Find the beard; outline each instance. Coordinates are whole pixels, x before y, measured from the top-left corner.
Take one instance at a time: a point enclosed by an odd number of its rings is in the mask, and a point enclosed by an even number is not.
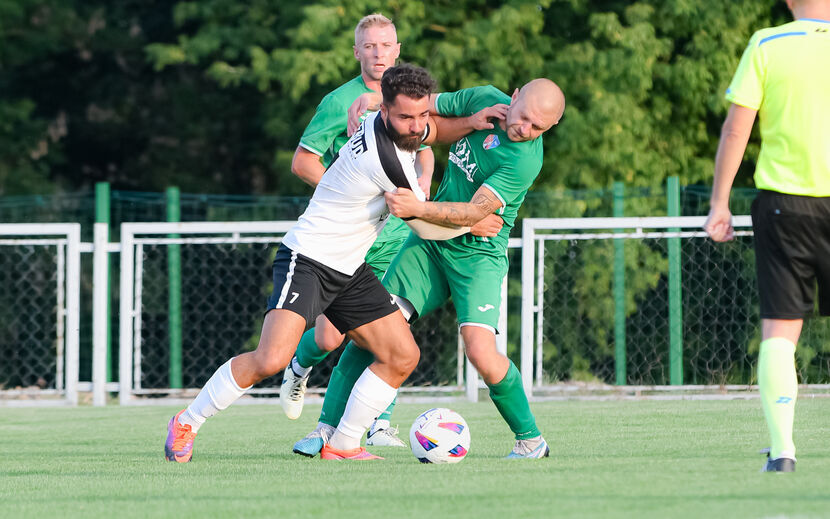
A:
[[[386,124],[387,131],[395,145],[402,150],[408,152],[415,152],[420,148],[422,140],[421,138],[421,134],[404,134],[400,133],[390,124]]]

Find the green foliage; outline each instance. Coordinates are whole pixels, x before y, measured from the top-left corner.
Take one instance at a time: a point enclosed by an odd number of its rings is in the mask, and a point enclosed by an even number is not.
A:
[[[175,183],[185,191],[307,194],[307,187],[294,180],[287,167],[301,132],[323,95],[360,72],[352,53],[354,24],[363,15],[379,10],[397,22],[403,60],[427,66],[445,91],[488,83],[509,92],[536,76],[549,76],[563,87],[569,104],[560,126],[546,136],[545,165],[536,191],[608,187],[615,180],[631,186],[660,186],[667,176],[679,175],[683,184],[708,183],[726,104],[722,96],[750,34],[761,27],[788,21],[790,15],[778,0],[695,1],[691,0],[547,0],[402,2],[398,0],[320,0],[300,4],[275,0],[228,0],[127,2],[32,0],[0,0],[0,108],[5,126],[0,161],[0,193],[45,191],[47,181],[78,188],[106,179],[125,189],[158,190]],[[751,142],[746,170],[737,183],[748,186],[752,161],[758,152],[757,137]],[[438,153],[439,175],[447,159]]]
[[[12,195],[30,192],[48,193],[51,189],[47,177],[49,169],[48,158],[50,143],[45,122],[33,118],[34,103],[29,99],[21,100],[0,100],[0,195]]]

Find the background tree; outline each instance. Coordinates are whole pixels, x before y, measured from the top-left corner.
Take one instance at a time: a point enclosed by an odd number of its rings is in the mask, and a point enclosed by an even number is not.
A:
[[[549,76],[561,84],[568,97],[568,109],[560,126],[546,137],[546,161],[536,191],[608,187],[616,179],[632,186],[653,186],[676,174],[684,184],[707,183],[726,105],[721,95],[753,30],[790,19],[779,0],[639,0],[515,0],[504,2],[477,0],[418,2],[350,0],[321,0],[303,5],[275,0],[130,1],[76,0],[0,0],[0,193],[43,192],[54,188],[73,190],[106,179],[119,188],[159,191],[171,183],[193,192],[307,194],[307,189],[290,174],[288,164],[301,132],[323,95],[360,71],[351,52],[354,23],[365,14],[379,10],[395,20],[403,46],[402,59],[428,67],[446,91],[488,82],[508,92],[535,76]],[[750,147],[748,168],[757,153],[757,138]],[[738,177],[739,185],[749,185],[748,173]],[[439,174],[445,154],[439,149]]]

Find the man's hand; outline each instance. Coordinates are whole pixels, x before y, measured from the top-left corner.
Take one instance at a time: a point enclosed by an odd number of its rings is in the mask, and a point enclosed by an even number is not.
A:
[[[393,215],[400,218],[418,217],[422,211],[424,203],[417,198],[411,190],[404,188],[397,188],[396,190],[388,192],[384,194],[388,208]]]
[[[470,228],[470,233],[475,236],[484,237],[493,237],[497,236],[503,226],[503,221],[501,217],[495,214],[490,214]]]
[[[469,117],[470,123],[474,130],[482,130],[493,129],[495,126],[491,119],[505,120],[509,105],[503,104],[497,104],[486,108],[485,108],[474,114]]]
[[[710,211],[707,219],[703,227],[713,241],[718,242],[724,242],[734,240],[734,229],[731,222],[732,215],[728,208],[712,207]]]
[[[361,117],[368,111],[375,111],[379,110],[381,98],[381,94],[372,92],[373,93],[364,93],[357,98],[348,109],[347,134],[349,136],[353,135],[361,123]]]

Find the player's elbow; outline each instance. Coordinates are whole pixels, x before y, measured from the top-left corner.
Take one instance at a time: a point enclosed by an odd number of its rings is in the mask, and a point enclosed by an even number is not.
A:
[[[734,141],[748,140],[750,131],[745,130],[727,122],[725,122],[721,130],[721,140]]]
[[[299,148],[298,149],[293,156],[290,169],[292,174],[300,178],[303,178],[301,162],[302,162],[301,155]]]

